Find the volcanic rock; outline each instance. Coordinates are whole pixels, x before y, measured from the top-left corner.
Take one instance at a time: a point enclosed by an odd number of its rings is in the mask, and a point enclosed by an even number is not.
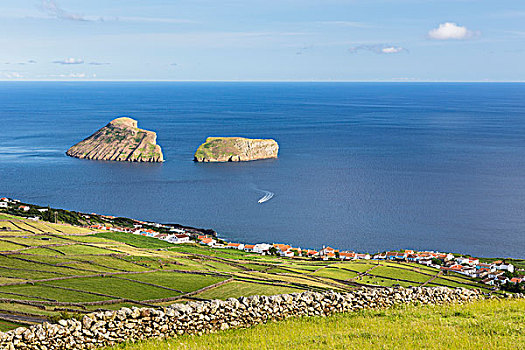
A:
[[[127,117],[121,117],[115,119],[92,135],[68,149],[66,153],[69,156],[84,159],[118,161],[141,162],[164,162],[162,151],[160,146],[156,144],[156,132],[145,130],[137,128],[137,121]]]
[[[205,142],[197,149],[194,157],[194,161],[199,162],[229,162],[248,161],[272,158],[277,158],[279,147],[278,143],[272,139],[251,139],[240,137],[208,137]]]

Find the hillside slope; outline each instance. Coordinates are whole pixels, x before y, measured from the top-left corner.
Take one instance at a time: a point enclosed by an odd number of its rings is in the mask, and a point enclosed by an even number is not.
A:
[[[320,291],[326,290],[347,291],[360,286],[372,285],[379,286],[417,286],[421,285],[478,288],[488,292],[488,286],[458,275],[438,275],[436,270],[418,265],[381,261],[315,261],[307,259],[266,256],[230,249],[214,249],[194,244],[175,245],[158,239],[125,233],[92,230],[80,227],[31,220],[7,214],[0,214],[0,329],[5,330],[24,324],[33,324],[65,312],[71,315],[86,313],[98,309],[116,309],[126,306],[159,306],[196,299],[222,299],[259,294],[264,295],[298,292],[307,290]]]

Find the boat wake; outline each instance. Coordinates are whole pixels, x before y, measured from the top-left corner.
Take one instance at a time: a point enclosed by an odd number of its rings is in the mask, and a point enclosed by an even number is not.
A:
[[[259,204],[263,203],[273,198],[274,194],[273,192],[267,191],[261,191],[265,193],[265,195],[261,198],[258,201]]]

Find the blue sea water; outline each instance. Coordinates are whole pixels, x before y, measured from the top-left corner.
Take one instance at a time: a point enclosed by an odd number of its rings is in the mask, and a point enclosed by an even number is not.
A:
[[[525,257],[525,84],[346,83],[34,83],[0,83],[0,194],[29,202],[75,210],[213,228],[225,239],[246,242],[283,242],[302,247],[318,248],[328,244],[343,249],[372,252],[400,248],[443,250],[483,256]],[[127,115],[139,120],[139,127],[156,131],[166,159],[164,164],[139,164],[81,160],[67,157],[64,153],[71,145],[88,136],[114,118]],[[211,135],[275,138],[281,146],[279,159],[244,163],[202,164],[192,162],[193,154],[200,143]],[[257,202],[267,191],[275,194],[263,204]]]

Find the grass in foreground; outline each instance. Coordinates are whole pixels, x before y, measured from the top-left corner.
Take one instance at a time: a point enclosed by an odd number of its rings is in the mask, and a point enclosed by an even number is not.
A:
[[[327,317],[298,318],[265,324],[242,330],[233,330],[200,336],[188,336],[167,340],[151,340],[136,344],[127,344],[107,349],[144,350],[185,349],[525,349],[525,300],[488,300],[462,305],[428,306],[410,306],[377,311],[370,310]]]

